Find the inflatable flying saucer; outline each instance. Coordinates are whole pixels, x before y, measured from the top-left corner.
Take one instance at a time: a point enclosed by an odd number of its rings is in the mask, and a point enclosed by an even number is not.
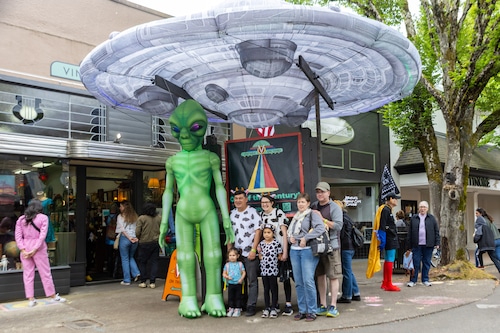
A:
[[[346,12],[336,7],[331,8],[296,5],[277,0],[229,0],[203,12],[146,23],[119,33],[111,33],[109,39],[94,49],[82,62],[80,72],[85,87],[100,101],[115,108],[125,108],[167,117],[183,99],[193,98],[204,107],[211,121],[233,122],[248,128],[257,128],[278,124],[294,126],[315,118],[315,100],[320,88],[320,118],[353,115],[369,111],[409,95],[421,77],[421,61],[415,46],[397,31],[379,22]]]

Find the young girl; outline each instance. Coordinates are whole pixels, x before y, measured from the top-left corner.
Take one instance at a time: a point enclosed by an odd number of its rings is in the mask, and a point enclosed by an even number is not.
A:
[[[223,272],[223,277],[226,283],[228,291],[228,302],[229,308],[227,313],[227,317],[238,317],[241,315],[242,301],[242,282],[244,281],[246,274],[244,266],[242,262],[238,261],[239,257],[239,253],[237,249],[233,247],[228,252],[228,262],[225,264]]]
[[[259,254],[261,273],[261,275],[264,287],[264,297],[266,309],[263,311],[262,318],[277,318],[277,310],[276,310],[278,299],[278,284],[277,279],[279,272],[278,265],[278,261],[281,257],[283,251],[281,245],[274,237],[274,227],[270,224],[265,224],[261,227],[264,239],[260,242],[257,250]],[[272,304],[270,301],[270,293],[272,296]]]

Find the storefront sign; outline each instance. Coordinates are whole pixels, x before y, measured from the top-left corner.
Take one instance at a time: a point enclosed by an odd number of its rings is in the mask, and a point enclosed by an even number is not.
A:
[[[357,207],[359,203],[360,204],[361,204],[361,200],[356,196],[345,196],[343,200],[345,203],[346,207]]]
[[[470,176],[468,180],[468,185],[471,186],[485,187],[489,187],[489,178],[485,177],[477,176]]]
[[[78,65],[74,65],[61,62],[57,61],[56,61],[51,64],[50,73],[51,76],[58,77],[70,80],[79,81],[81,81],[80,72],[80,68]]]

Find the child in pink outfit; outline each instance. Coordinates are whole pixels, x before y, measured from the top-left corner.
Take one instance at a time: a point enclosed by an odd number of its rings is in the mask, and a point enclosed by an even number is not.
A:
[[[51,298],[55,302],[65,302],[66,300],[55,293],[55,288],[52,277],[45,240],[48,229],[48,225],[49,221],[47,216],[41,213],[43,208],[40,200],[34,199],[30,202],[23,216],[19,217],[16,223],[15,238],[17,246],[20,250],[20,258],[23,265],[23,279],[26,298],[28,298],[30,307],[35,306],[37,302],[34,296],[35,267],[37,268],[43,285],[46,296]]]

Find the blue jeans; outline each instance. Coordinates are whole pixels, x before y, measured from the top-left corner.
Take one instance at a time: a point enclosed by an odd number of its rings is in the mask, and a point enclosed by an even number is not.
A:
[[[431,264],[431,260],[433,251],[433,247],[420,246],[412,248],[413,256],[413,261],[415,272],[414,270],[414,275],[411,281],[416,283],[417,281],[421,263],[422,265],[422,274],[421,278],[422,282],[429,281],[429,272]]]
[[[342,268],[343,279],[342,284],[342,297],[348,299],[352,299],[352,295],[360,295],[359,288],[354,274],[352,268],[352,260],[355,254],[355,250],[341,250]]]
[[[495,252],[497,256],[497,258],[499,258],[500,260],[500,239],[495,239]]]
[[[123,276],[123,281],[130,284],[132,277],[134,278],[140,274],[137,264],[134,258],[134,255],[138,247],[138,242],[133,243],[125,236],[121,235],[119,243],[119,250],[121,258],[122,263],[122,267],[124,278]]]
[[[314,276],[315,274],[316,267],[319,261],[319,257],[313,255],[312,250],[309,248],[300,250],[292,249],[290,251],[290,256],[295,284],[299,312],[303,314],[316,314],[317,310],[317,294]]]

